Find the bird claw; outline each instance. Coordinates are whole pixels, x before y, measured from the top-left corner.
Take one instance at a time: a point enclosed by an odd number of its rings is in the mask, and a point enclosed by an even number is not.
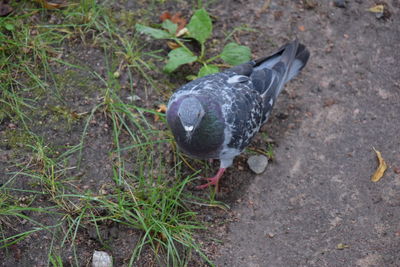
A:
[[[208,181],[208,183],[202,185],[196,186],[196,189],[204,189],[212,185],[215,185],[218,192],[218,182],[220,177],[213,177],[211,178],[201,178]]]
[[[220,168],[216,175],[214,177],[208,178],[202,178],[208,181],[208,183],[202,185],[196,186],[196,189],[204,189],[212,185],[215,185],[216,189],[217,193],[218,192],[219,186],[219,180],[222,176],[225,170],[225,168]]]

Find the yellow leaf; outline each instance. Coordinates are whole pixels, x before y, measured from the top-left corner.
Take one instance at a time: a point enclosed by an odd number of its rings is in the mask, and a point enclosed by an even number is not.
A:
[[[369,12],[376,13],[383,13],[384,11],[384,5],[380,4],[378,5],[376,5],[368,9]]]
[[[341,250],[346,249],[344,248],[349,248],[349,246],[345,244],[341,243],[339,243],[336,247],[336,249]]]
[[[158,107],[157,112],[164,113],[167,111],[167,106],[164,104],[160,104]]]
[[[158,109],[156,111],[160,113],[166,113],[167,109],[167,106],[164,104],[160,104],[159,106],[158,104]],[[158,114],[154,114],[154,120],[157,121],[159,120],[159,118]]]
[[[188,29],[185,27],[181,29],[176,33],[176,37],[180,37],[188,33]]]
[[[174,49],[178,49],[176,48],[182,47],[180,45],[176,43],[171,41],[167,41],[167,44],[169,48],[173,50]]]
[[[378,167],[375,172],[371,178],[371,181],[374,182],[378,182],[382,177],[387,168],[387,165],[383,158],[381,154],[382,153],[378,151],[373,148],[377,156],[378,162],[379,163]]]

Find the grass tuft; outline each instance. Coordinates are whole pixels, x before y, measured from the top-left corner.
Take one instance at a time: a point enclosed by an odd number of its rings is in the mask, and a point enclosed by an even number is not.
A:
[[[150,250],[153,261],[164,266],[185,266],[196,253],[212,266],[195,237],[199,231],[204,231],[205,227],[198,219],[193,207],[198,205],[219,206],[211,194],[211,200],[199,199],[186,189],[199,173],[176,151],[174,141],[165,126],[165,115],[154,110],[154,99],[164,103],[171,93],[171,86],[160,71],[163,50],[156,47],[149,48],[143,37],[131,32],[135,19],[143,14],[132,12],[126,22],[122,21],[125,15],[120,17],[114,10],[98,4],[93,0],[81,0],[62,9],[46,10],[38,7],[34,1],[13,3],[14,12],[0,20],[0,120],[1,148],[7,148],[4,154],[6,159],[0,166],[6,170],[0,177],[0,255],[7,254],[10,247],[16,245],[30,246],[29,238],[39,238],[47,249],[46,256],[47,264],[53,266],[74,265],[78,266],[89,264],[83,250],[97,247],[112,250],[114,243],[101,235],[101,228],[105,225],[116,224],[140,233],[138,240],[128,255],[128,266],[137,266]],[[87,153],[94,139],[91,132],[104,129],[96,125],[96,119],[108,126],[104,139],[111,141],[106,160],[111,172],[102,185],[88,185],[86,181],[98,179],[85,172],[91,163]],[[81,247],[85,242],[89,243],[88,232],[93,227],[98,238],[92,247]],[[81,58],[87,52],[99,57],[98,61],[88,62]],[[127,96],[137,96],[142,101],[128,100]],[[78,77],[84,77],[84,81],[77,82]],[[158,4],[154,2],[151,7],[156,8]]]

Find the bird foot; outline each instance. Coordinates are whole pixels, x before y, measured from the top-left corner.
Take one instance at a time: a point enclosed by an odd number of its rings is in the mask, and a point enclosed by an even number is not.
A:
[[[219,184],[219,180],[222,176],[225,170],[225,168],[220,168],[216,175],[214,177],[206,178],[202,178],[208,181],[208,183],[202,185],[196,186],[196,189],[204,189],[212,185],[215,185],[217,192],[218,190]]]

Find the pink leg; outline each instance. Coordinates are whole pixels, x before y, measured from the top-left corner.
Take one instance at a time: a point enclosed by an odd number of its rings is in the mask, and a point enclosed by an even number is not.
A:
[[[222,176],[225,170],[225,168],[220,168],[215,176],[210,178],[202,178],[205,179],[210,182],[207,183],[196,187],[198,189],[203,189],[209,187],[211,185],[215,185],[216,187],[217,192],[218,190],[218,186],[219,180]]]

